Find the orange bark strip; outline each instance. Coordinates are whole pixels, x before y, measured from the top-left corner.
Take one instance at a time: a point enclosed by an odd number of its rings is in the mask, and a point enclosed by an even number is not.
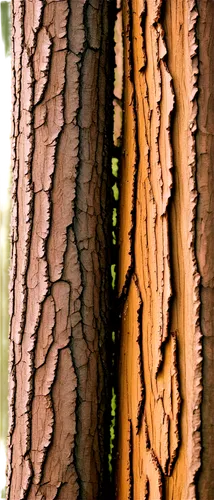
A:
[[[200,427],[201,423],[200,412],[201,395],[202,393],[201,372],[202,358],[201,351],[200,304],[199,290],[200,278],[197,268],[195,249],[197,197],[196,182],[196,152],[195,135],[197,128],[196,120],[198,111],[196,98],[198,81],[198,61],[196,35],[197,10],[195,2],[184,2],[176,13],[170,4],[166,10],[165,24],[166,38],[168,50],[168,65],[172,75],[175,94],[177,101],[172,133],[173,155],[175,167],[175,187],[171,213],[171,228],[173,228],[172,243],[172,257],[174,273],[174,290],[175,298],[172,304],[172,329],[177,331],[179,353],[178,364],[179,370],[182,402],[181,435],[181,444],[180,453],[177,460],[176,471],[183,470],[183,484],[179,485],[180,494],[190,499],[196,497],[196,489],[195,478],[201,462],[200,456],[201,446]],[[176,483],[169,481],[168,489],[176,490]],[[174,22],[176,26],[175,33],[172,37],[171,26]],[[175,48],[181,47],[180,52]],[[181,73],[179,68],[183,68]]]
[[[109,101],[113,69],[110,68],[109,9],[107,1],[64,0],[57,2],[37,0],[33,2],[14,0],[12,10],[13,38],[13,155],[13,194],[11,228],[10,337],[10,418],[8,458],[8,487],[7,498],[11,500],[42,498],[79,498],[96,499],[103,491],[105,459],[108,451],[105,447],[108,399],[108,365],[106,345],[108,334],[109,253],[108,242],[111,213],[107,196],[110,176],[111,114],[112,110]]]
[[[196,183],[196,146],[195,142],[197,107],[196,95],[197,91],[198,63],[196,33],[197,9],[194,1],[166,2],[163,7],[162,0],[123,1],[125,69],[124,82],[124,127],[120,206],[119,255],[119,294],[123,300],[121,323],[121,336],[119,362],[119,409],[118,422],[117,499],[129,499],[129,481],[125,469],[130,451],[124,442],[130,420],[133,426],[132,453],[133,487],[133,498],[172,499],[196,499],[196,475],[200,466],[200,409],[202,389],[201,356],[200,301],[199,291],[200,279],[197,267],[195,250],[197,194]],[[139,405],[141,388],[143,380],[143,403],[139,416]],[[140,341],[141,361],[139,365],[139,347],[136,341],[136,335]]]
[[[129,500],[132,500],[133,498],[133,473],[134,475],[133,466],[133,435],[132,422],[133,421],[129,420],[129,436],[128,440],[129,448],[129,461],[128,465],[129,479],[129,489],[128,496]]]
[[[122,152],[121,165],[121,171],[120,176],[124,186],[120,191],[120,210],[123,215],[124,224],[120,227],[119,244],[118,279],[119,295],[122,297],[127,294],[127,289],[130,283],[130,277],[133,270],[133,255],[132,248],[135,225],[135,195],[138,155],[136,137],[136,123],[133,80],[132,69],[132,52],[130,40],[130,25],[131,19],[128,11],[127,14],[129,20],[123,25],[124,33],[124,77],[126,84],[124,87],[124,112],[126,119],[123,123],[123,141],[124,147]],[[127,182],[123,182],[124,178]],[[126,245],[122,244],[126,241]]]

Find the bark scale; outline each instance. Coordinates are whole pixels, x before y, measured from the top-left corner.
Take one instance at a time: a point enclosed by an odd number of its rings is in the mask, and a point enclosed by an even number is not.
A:
[[[112,71],[110,63],[111,45],[109,41],[112,37],[109,18],[109,2],[105,0],[86,0],[34,1],[14,0],[12,8],[13,98],[12,164],[13,174],[11,240],[10,322],[10,370],[8,485],[7,498],[11,500],[40,498],[55,499],[103,499],[104,461],[108,451],[105,440],[108,435],[106,430],[108,402],[108,365],[106,344],[109,330],[109,240],[111,212],[107,195],[110,175],[111,125],[111,90]]]
[[[212,241],[213,237],[212,178],[212,135],[208,123],[213,124],[213,111],[208,111],[208,101],[212,102],[213,90],[212,59],[213,37],[211,33],[213,8],[210,2],[199,2],[200,18],[195,0],[166,1],[158,0],[123,0],[124,42],[124,126],[120,196],[119,263],[119,296],[121,303],[121,320],[118,395],[118,455],[116,477],[117,499],[143,499],[196,499],[199,488],[202,499],[213,497],[212,450],[209,446],[213,439],[211,424],[213,405],[213,389],[207,379],[213,380],[212,343],[213,276]],[[204,375],[205,395],[202,407],[202,333],[206,335],[204,349],[207,371]],[[201,414],[203,443],[201,480],[197,478],[201,466]],[[197,98],[198,86],[202,87],[207,89]],[[199,70],[204,63],[204,71],[199,77]],[[201,236],[205,229],[205,241]]]

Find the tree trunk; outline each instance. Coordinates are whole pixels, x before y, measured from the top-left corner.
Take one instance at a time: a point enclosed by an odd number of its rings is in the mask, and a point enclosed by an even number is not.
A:
[[[119,260],[119,294],[121,305],[121,320],[118,391],[118,453],[116,477],[117,498],[122,500],[157,499],[194,500],[199,492],[202,500],[213,498],[214,485],[213,466],[213,412],[214,408],[213,387],[214,370],[213,357],[213,233],[213,100],[214,76],[213,67],[214,42],[213,31],[214,6],[206,0],[199,2],[199,19],[196,1],[184,0],[155,1],[123,0],[124,46],[124,126],[120,197]],[[202,331],[204,335],[204,368],[203,373],[204,397],[202,407]],[[201,422],[202,426],[203,451],[201,445]]]
[[[198,114],[197,118],[198,128],[196,137],[197,153],[197,184],[199,196],[197,209],[196,244],[197,256],[201,280],[201,323],[203,338],[203,396],[201,416],[202,420],[201,434],[202,438],[202,456],[198,487],[199,499],[204,500],[213,500],[214,494],[214,424],[213,420],[214,416],[214,261],[213,252],[214,230],[214,140],[214,23],[214,3],[207,0],[198,0],[198,8],[199,20],[197,28],[197,35],[199,42],[199,74],[198,85],[199,89],[198,102]]]
[[[109,238],[111,218],[107,193],[109,183],[112,128],[111,84],[112,80],[111,48],[109,41],[112,37],[109,18],[109,2],[105,0],[65,0],[50,2],[14,0],[12,11],[13,94],[13,172],[11,242],[10,323],[10,406],[8,480],[8,500],[33,499],[92,499],[103,498],[104,465],[107,452],[107,411],[109,406],[107,343],[109,332]]]

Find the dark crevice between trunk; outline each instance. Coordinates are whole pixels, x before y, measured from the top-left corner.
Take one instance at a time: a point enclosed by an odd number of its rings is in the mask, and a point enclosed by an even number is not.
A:
[[[118,254],[119,212],[119,198],[120,170],[122,130],[123,126],[122,121],[123,112],[122,97],[123,77],[120,73],[120,67],[123,62],[122,30],[120,24],[120,16],[122,16],[121,8],[114,4],[112,11],[112,17],[114,20],[114,32],[113,36],[114,42],[114,79],[113,102],[114,110],[113,137],[112,152],[111,175],[111,185],[112,189],[111,198],[111,215],[112,213],[110,236],[111,234],[111,298],[110,302],[111,312],[111,318],[110,322],[111,330],[111,358],[110,362],[111,370],[111,381],[110,385],[111,397],[111,405],[110,426],[107,446],[108,450],[108,464],[109,488],[105,498],[115,498],[116,483],[115,485],[116,477],[115,471],[116,465],[116,460],[117,410],[117,397],[118,393],[117,378],[117,365],[119,342],[120,311],[118,299]]]

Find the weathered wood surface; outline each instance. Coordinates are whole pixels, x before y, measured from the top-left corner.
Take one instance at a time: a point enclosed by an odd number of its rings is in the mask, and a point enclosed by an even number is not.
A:
[[[8,496],[9,500],[34,499],[92,499],[103,498],[104,456],[107,452],[106,409],[108,404],[106,342],[108,336],[109,246],[109,227],[111,216],[107,194],[110,173],[109,148],[112,139],[111,120],[111,81],[109,33],[109,13],[107,0],[87,0],[33,1],[14,0],[12,8],[13,96],[13,185],[12,196],[10,310],[10,412],[8,478]]]
[[[119,259],[119,294],[122,306],[120,341],[118,399],[119,397],[117,472],[116,476],[117,498],[121,500],[160,499],[174,500],[195,499],[197,491],[196,479],[201,463],[201,432],[202,362],[202,338],[200,316],[200,277],[196,254],[196,223],[198,194],[196,179],[197,159],[196,155],[198,71],[198,43],[196,33],[197,13],[196,1],[123,0],[123,10],[125,65],[124,88],[124,130],[121,175],[120,200]]]

